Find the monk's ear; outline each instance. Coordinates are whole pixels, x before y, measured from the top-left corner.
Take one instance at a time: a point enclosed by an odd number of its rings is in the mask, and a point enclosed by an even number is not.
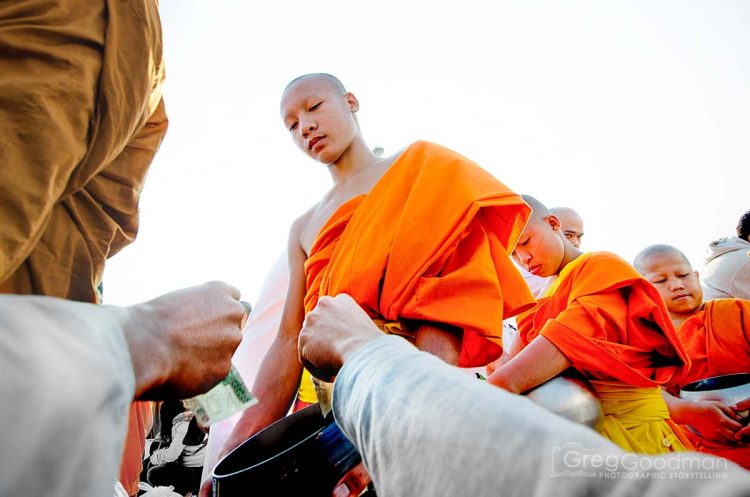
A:
[[[347,104],[351,112],[355,113],[358,112],[359,108],[359,103],[356,97],[350,92],[345,93],[345,98],[347,102]]]
[[[561,224],[559,218],[553,214],[549,214],[545,219],[545,220],[550,226],[553,230],[553,231],[557,231],[561,230]]]

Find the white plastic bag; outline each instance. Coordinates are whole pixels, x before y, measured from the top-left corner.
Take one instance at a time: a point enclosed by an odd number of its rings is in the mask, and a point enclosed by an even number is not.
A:
[[[163,486],[153,487],[147,483],[143,482],[139,482],[139,489],[147,492],[139,497],[182,497],[181,494],[174,492],[174,486]]]

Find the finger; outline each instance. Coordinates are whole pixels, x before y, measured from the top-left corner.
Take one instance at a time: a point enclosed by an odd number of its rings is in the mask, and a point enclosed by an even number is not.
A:
[[[739,402],[734,406],[734,410],[737,411],[745,411],[749,409],[750,409],[750,397]]]
[[[747,444],[750,439],[750,426],[746,426],[736,432],[735,433],[733,439],[736,441],[740,441]]]
[[[370,483],[371,479],[365,468],[363,463],[361,463],[351,470],[342,478],[334,489],[333,493],[333,497],[337,497],[358,496],[367,486]]]
[[[726,417],[737,422],[741,422],[743,418],[733,409],[731,407],[716,403],[716,405]]]

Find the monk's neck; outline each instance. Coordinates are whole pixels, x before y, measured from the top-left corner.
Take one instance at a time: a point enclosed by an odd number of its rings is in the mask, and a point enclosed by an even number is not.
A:
[[[565,267],[584,253],[578,249],[568,242],[566,240],[564,244],[565,249],[563,259],[558,269],[554,275],[559,277],[559,275]]]
[[[346,182],[362,173],[381,159],[370,150],[361,138],[354,140],[348,149],[334,163],[327,165],[335,186]]]

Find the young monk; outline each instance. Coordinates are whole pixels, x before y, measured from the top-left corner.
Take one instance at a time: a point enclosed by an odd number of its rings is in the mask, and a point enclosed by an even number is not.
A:
[[[698,275],[682,252],[670,245],[652,245],[640,252],[633,264],[658,290],[665,302],[678,334],[691,359],[690,371],[671,390],[676,394],[686,384],[713,376],[736,373],[750,373],[750,301],[739,299],[720,299],[703,302],[703,294]],[[746,440],[740,440],[740,432],[743,428],[742,418],[733,408],[718,401],[690,401],[677,398],[666,392],[665,396],[673,421],[693,427],[699,434],[694,440],[698,450],[728,458],[750,470],[750,447]]]
[[[305,314],[314,308],[319,296],[349,293],[386,332],[399,334],[449,363],[464,366],[484,365],[500,356],[501,320],[533,305],[533,299],[509,255],[531,211],[522,199],[484,170],[454,152],[428,142],[417,142],[392,157],[378,158],[366,144],[357,121],[358,101],[335,77],[325,74],[309,74],[293,80],[282,93],[281,116],[295,144],[309,157],[327,166],[335,184],[322,200],[293,223],[288,243],[290,281],[279,333],[264,360],[252,390],[261,402],[245,412],[225,446],[228,450],[287,413],[299,387],[302,369],[297,350],[297,342]],[[300,388],[298,405],[317,401],[306,373]]]
[[[513,252],[517,261],[533,274],[558,277],[533,309],[520,315],[517,320],[523,349],[491,373],[488,379],[491,383],[516,393],[524,392],[550,379],[572,366],[590,380],[600,398],[605,416],[600,433],[628,451],[653,454],[686,449],[667,422],[669,415],[660,387],[682,373],[688,361],[658,292],[628,264],[616,255],[605,252],[582,253],[567,240],[561,230],[559,219],[534,197],[522,196],[532,208],[532,216]]]

